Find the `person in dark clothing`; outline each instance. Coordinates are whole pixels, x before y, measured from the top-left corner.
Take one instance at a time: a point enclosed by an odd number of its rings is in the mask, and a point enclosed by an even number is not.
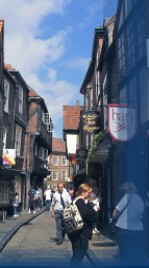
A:
[[[85,183],[80,185],[75,195],[77,198],[76,204],[82,217],[84,224],[82,229],[69,234],[68,233],[68,237],[72,245],[73,257],[72,255],[71,262],[73,264],[80,263],[87,254],[89,241],[91,239],[92,235],[92,231],[93,225],[96,219],[95,211],[93,209],[88,202],[88,199],[91,193],[92,193],[92,189],[90,185]]]
[[[31,188],[28,193],[29,201],[29,211],[28,209],[29,214],[33,214],[32,213],[34,214],[35,208],[35,202],[34,198],[35,194],[35,189]]]

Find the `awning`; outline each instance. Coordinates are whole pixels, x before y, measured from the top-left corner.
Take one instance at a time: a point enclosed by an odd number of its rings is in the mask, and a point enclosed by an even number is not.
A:
[[[0,171],[0,175],[3,176],[15,176],[19,175],[24,176],[26,175],[25,171],[15,169],[11,168],[1,168]]]

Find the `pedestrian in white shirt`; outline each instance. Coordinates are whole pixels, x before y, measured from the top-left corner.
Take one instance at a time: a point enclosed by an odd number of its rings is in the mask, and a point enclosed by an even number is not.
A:
[[[58,245],[62,244],[64,239],[65,233],[64,227],[63,224],[63,214],[62,216],[63,210],[64,208],[71,203],[71,198],[69,194],[65,188],[63,183],[59,183],[57,186],[57,190],[54,194],[52,199],[51,210],[51,214],[54,218],[55,216],[56,228],[56,233],[57,245]]]
[[[120,256],[121,259],[127,262],[137,262],[143,258],[144,258],[144,236],[142,219],[144,210],[144,204],[143,200],[139,194],[138,193],[136,187],[133,182],[127,182],[129,183],[124,183],[121,188],[124,192],[123,196],[117,205],[113,213],[113,219],[115,219],[115,224],[117,231],[117,240],[119,248]]]
[[[96,222],[94,223],[93,234],[99,233],[99,230],[97,229],[98,223],[98,213],[100,209],[100,204],[99,199],[94,192],[93,192],[90,197],[89,203],[93,206],[92,207],[94,210],[96,214]]]
[[[52,192],[49,185],[48,186],[44,193],[45,199],[45,206],[46,204],[47,211],[50,211],[51,202],[52,198]]]

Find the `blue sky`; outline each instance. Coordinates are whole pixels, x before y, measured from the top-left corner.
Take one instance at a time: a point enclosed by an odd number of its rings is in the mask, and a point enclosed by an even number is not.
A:
[[[62,105],[76,104],[76,100],[80,100],[80,104],[83,99],[80,93],[80,87],[86,72],[91,55],[95,27],[102,26],[103,18],[113,15],[117,4],[117,0],[28,0],[0,0],[1,19],[5,19],[5,62],[11,64],[20,71],[27,83],[39,93],[45,100],[54,123],[54,136],[58,136],[62,137],[63,122],[62,113]]]

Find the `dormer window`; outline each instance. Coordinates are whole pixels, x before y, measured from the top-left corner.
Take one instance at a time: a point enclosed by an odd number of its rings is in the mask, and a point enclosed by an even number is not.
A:
[[[4,93],[5,99],[4,110],[7,114],[9,111],[9,103],[10,89],[10,85],[8,81],[9,80],[4,79]]]

